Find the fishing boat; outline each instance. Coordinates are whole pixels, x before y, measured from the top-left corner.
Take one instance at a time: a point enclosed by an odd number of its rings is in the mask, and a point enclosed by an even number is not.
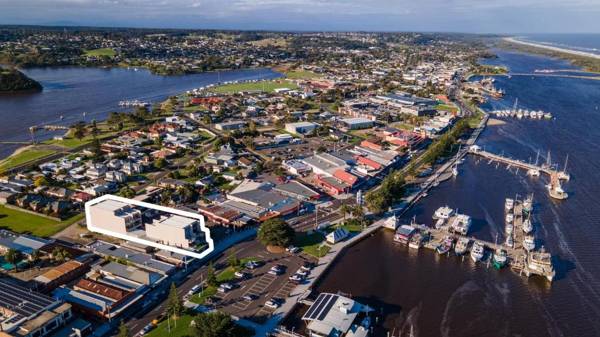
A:
[[[454,238],[451,236],[447,236],[436,248],[436,252],[441,255],[448,253],[452,248],[453,242],[454,242]]]
[[[416,233],[409,241],[409,245],[408,243],[409,248],[418,250],[419,249],[420,249],[423,243],[423,237],[420,233]]]
[[[512,235],[513,231],[514,231],[514,227],[512,223],[507,223],[505,227],[505,231],[506,235]]]
[[[394,237],[394,241],[399,243],[403,243],[406,244],[411,238],[415,232],[416,230],[415,228],[409,225],[402,225],[397,229],[395,234]]]
[[[532,177],[539,177],[540,175],[540,171],[536,169],[530,169],[527,171],[527,175],[531,176]]]
[[[454,248],[454,251],[456,255],[460,256],[466,253],[467,252],[470,241],[470,239],[464,237],[459,239]]]
[[[563,190],[559,179],[557,174],[552,174],[551,178],[551,182],[546,186],[549,192],[550,197],[555,198],[553,199],[563,200],[568,198],[568,193],[567,193]]]
[[[533,207],[533,196],[531,195],[524,199],[523,204],[523,210],[525,213],[529,213],[532,211]]]
[[[444,225],[446,221],[446,220],[441,218],[437,220],[434,226],[437,229],[441,229]]]
[[[493,264],[494,268],[498,269],[502,269],[507,263],[508,259],[508,255],[506,251],[506,250],[499,248],[494,252],[493,259]]]
[[[454,210],[451,208],[447,206],[446,206],[438,208],[434,213],[433,218],[434,219],[443,219],[445,220],[452,216],[454,214]]]
[[[510,198],[506,198],[505,201],[505,210],[508,212],[512,212],[514,205],[514,200]]]
[[[523,221],[522,228],[523,232],[527,234],[531,233],[533,230],[533,226],[531,221],[530,218],[528,218]]]
[[[506,237],[505,244],[507,247],[512,247],[510,248],[514,247],[514,240],[512,235],[509,235]]]
[[[484,245],[481,243],[476,241],[473,245],[471,251],[470,256],[473,261],[473,262],[477,262],[481,260],[482,259],[484,255],[485,249]]]
[[[535,249],[535,241],[533,237],[533,236],[526,235],[523,241],[523,246],[527,251],[531,251]]]
[[[539,252],[533,252],[528,254],[527,263],[528,268],[532,271],[544,275],[551,283],[556,274],[554,269],[552,263],[551,255],[545,251],[543,247]]]
[[[467,235],[471,225],[472,221],[470,216],[463,214],[456,214],[450,226],[453,231],[457,233],[459,233],[463,235]]]

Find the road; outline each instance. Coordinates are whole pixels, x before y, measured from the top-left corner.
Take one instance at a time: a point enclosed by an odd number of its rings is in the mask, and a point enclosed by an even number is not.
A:
[[[161,301],[153,307],[149,312],[139,312],[138,315],[131,317],[126,323],[131,335],[135,335],[144,327],[163,314],[166,308],[167,296],[164,296],[156,300]],[[242,242],[227,250],[216,258],[212,260],[213,266],[226,265],[228,257],[234,254],[240,259],[247,257],[255,256],[264,251],[264,248],[255,240]],[[208,267],[209,263],[204,263],[201,267],[194,270],[184,276],[182,280],[175,280],[178,277],[174,277],[174,282],[176,283],[179,296],[182,297],[189,292],[192,287],[199,284],[206,279]],[[170,283],[163,288],[169,291]],[[146,295],[147,298],[152,295]]]

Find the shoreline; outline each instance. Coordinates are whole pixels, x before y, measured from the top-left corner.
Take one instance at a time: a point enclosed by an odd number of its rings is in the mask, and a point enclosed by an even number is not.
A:
[[[600,55],[586,52],[573,50],[564,48],[550,46],[542,44],[530,42],[522,41],[512,37],[506,37],[501,40],[508,42],[536,48],[539,48],[551,51],[569,54],[576,56],[593,58],[594,59],[600,60]]]

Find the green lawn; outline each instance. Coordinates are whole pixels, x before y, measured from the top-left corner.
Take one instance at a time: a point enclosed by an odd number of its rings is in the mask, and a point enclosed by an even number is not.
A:
[[[318,232],[313,232],[312,234],[302,233],[297,233],[297,234],[294,240],[294,245],[300,248],[305,252],[310,255],[317,257],[321,257],[325,255],[331,248],[327,245],[323,245],[323,247],[319,248],[321,246],[325,239],[324,235]]]
[[[236,93],[242,91],[259,91],[272,92],[276,89],[285,88],[293,89],[297,89],[298,87],[296,84],[288,81],[260,81],[256,82],[249,82],[229,84],[218,86],[211,88],[211,91],[218,93]]]
[[[7,229],[19,233],[27,233],[42,237],[48,237],[62,230],[77,221],[83,218],[83,213],[77,215],[73,217],[60,222],[32,214],[11,209],[4,206],[0,205],[0,228]]]
[[[98,48],[100,49],[86,50],[84,52],[86,56],[96,56],[94,57],[103,56],[113,57],[117,55],[116,51],[110,48]]]
[[[194,294],[190,300],[191,302],[202,305],[210,297],[216,295],[217,291],[217,287],[208,286],[207,285],[202,292],[195,294]]]
[[[285,76],[290,79],[306,79],[321,78],[321,75],[307,70],[294,70],[285,73]]]
[[[159,323],[156,328],[149,332],[146,336],[151,337],[182,337],[190,335],[190,324],[193,319],[193,315],[185,314],[177,319],[176,321],[172,319],[170,321],[170,332],[169,329],[169,321],[166,319]]]
[[[31,161],[45,157],[52,154],[57,153],[52,150],[45,150],[27,149],[15,155],[13,155],[1,161],[0,162],[0,172]]]
[[[457,112],[458,110],[458,108],[457,107],[445,104],[438,104],[438,105],[434,107],[434,108],[438,110],[442,110],[452,112]]]

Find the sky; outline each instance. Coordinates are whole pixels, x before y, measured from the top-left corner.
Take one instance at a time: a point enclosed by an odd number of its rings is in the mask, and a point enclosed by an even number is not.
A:
[[[431,31],[485,33],[600,33],[600,0],[0,0],[0,24],[78,25],[101,26],[216,29],[320,31]]]

